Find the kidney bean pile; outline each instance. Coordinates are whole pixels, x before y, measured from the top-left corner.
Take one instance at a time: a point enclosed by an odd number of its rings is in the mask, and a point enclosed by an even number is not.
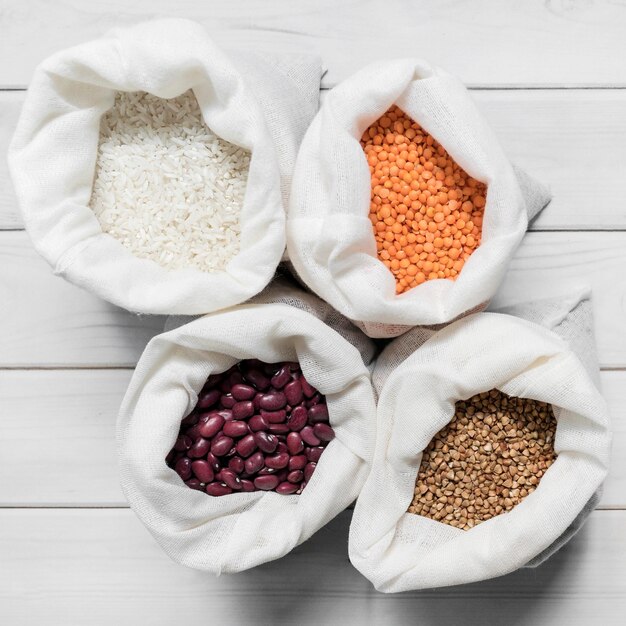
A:
[[[195,409],[182,420],[178,438],[166,459],[167,465],[175,470],[188,487],[217,497],[235,492],[272,491],[285,495],[301,493],[310,479],[327,444],[334,438],[325,398],[305,378],[298,363],[288,362],[270,364],[251,359],[239,362],[226,372],[209,376],[199,395]]]

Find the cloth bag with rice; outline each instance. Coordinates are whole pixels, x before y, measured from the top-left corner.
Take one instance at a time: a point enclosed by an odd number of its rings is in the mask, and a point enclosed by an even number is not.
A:
[[[25,225],[36,249],[49,262],[55,273],[115,304],[136,312],[162,314],[201,314],[249,300],[269,283],[285,249],[285,211],[290,189],[292,171],[299,143],[317,109],[321,69],[318,59],[307,57],[280,58],[219,50],[199,24],[181,19],[163,19],[115,30],[101,38],[52,55],[36,69],[9,151],[10,169]],[[147,148],[141,153],[125,143],[143,140],[141,120],[157,126],[154,155]],[[116,106],[127,119],[108,121],[108,144],[98,149],[102,118]],[[120,171],[95,167],[119,154]],[[228,161],[244,166],[247,171],[224,175]],[[212,180],[207,179],[203,158],[211,160],[217,169]],[[162,205],[143,218],[144,202]],[[92,194],[100,201],[101,216],[91,210]],[[200,112],[205,129],[189,128]],[[160,159],[162,139],[171,159]],[[136,92],[148,92],[149,100],[137,101]],[[102,222],[114,229],[103,232]],[[180,238],[174,246],[172,234]]]

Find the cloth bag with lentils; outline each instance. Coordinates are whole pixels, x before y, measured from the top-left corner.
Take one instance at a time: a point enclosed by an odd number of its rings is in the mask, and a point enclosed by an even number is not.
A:
[[[529,220],[543,208],[550,198],[547,190],[511,164],[462,83],[442,70],[417,60],[404,59],[376,63],[360,71],[329,92],[304,138],[297,159],[287,222],[287,246],[289,258],[301,280],[312,290],[373,337],[394,337],[417,325],[436,325],[450,322],[463,315],[484,308],[496,291],[507,269],[508,263],[526,231]],[[428,280],[397,296],[394,276],[379,259],[369,217],[371,184],[368,162],[360,143],[364,131],[395,104],[448,151],[450,156],[470,176],[488,186],[481,241],[455,280]]]
[[[597,503],[600,487],[607,473],[610,442],[609,421],[606,405],[597,387],[599,375],[592,332],[591,305],[587,294],[581,294],[515,306],[505,311],[473,314],[438,331],[417,328],[390,343],[377,360],[372,380],[378,395],[377,438],[372,470],[357,501],[350,530],[349,551],[351,562],[382,592],[396,592],[468,583],[503,575],[521,567],[538,565],[564,544],[577,531]],[[465,444],[459,439],[425,457],[435,474],[446,472],[448,496],[454,502],[450,513],[461,510],[469,517],[486,504],[494,510],[485,520],[460,527],[436,519],[437,506],[445,512],[446,503],[432,502],[427,511],[415,503],[429,495],[427,479],[419,490],[415,485],[424,453],[434,436],[448,425],[455,414],[455,403],[485,392],[492,392],[484,401],[485,415],[492,412],[486,408],[499,398],[494,389],[510,396],[535,400],[552,406],[557,425],[553,441],[556,459],[546,470],[536,488],[503,515],[501,497],[506,476],[497,495],[475,493],[479,484],[471,477],[465,482],[462,465],[452,450],[464,446],[474,455],[482,455],[488,469],[500,478],[496,457],[513,441],[522,441],[524,433],[510,431],[515,422],[500,423],[496,412],[487,431],[502,432],[503,438],[488,445],[476,434]],[[517,492],[536,484],[538,466],[517,486]],[[514,456],[503,457],[506,472]],[[473,507],[476,498],[485,498]]]
[[[362,488],[371,462],[375,433],[375,403],[368,364],[372,361],[375,349],[372,341],[323,301],[277,281],[250,303],[204,316],[176,328],[177,319],[169,324],[173,329],[153,339],[141,357],[121,407],[117,427],[122,487],[131,507],[170,557],[185,565],[217,574],[241,571],[285,555],[353,502]],[[307,381],[326,397],[330,425],[336,434],[321,454],[313,474],[300,494],[284,495],[271,491],[236,492],[221,498],[188,488],[164,460],[177,440],[181,421],[191,412],[209,375],[225,371],[244,359],[259,359],[267,363],[298,362]]]
[[[274,57],[237,51],[227,52],[217,47],[200,24],[183,19],[163,19],[114,30],[103,37],[57,53],[45,60],[35,71],[9,151],[9,165],[25,225],[35,247],[57,274],[117,305],[138,313],[194,315],[203,314],[238,304],[259,293],[270,282],[285,250],[285,215],[294,163],[301,138],[318,108],[321,64],[314,56]],[[117,92],[146,92],[163,100],[178,97],[192,89],[206,125],[220,138],[251,153],[240,222],[240,250],[221,271],[204,271],[194,266],[169,269],[150,259],[137,257],[117,239],[104,232],[90,205],[96,167],[101,117],[114,106]],[[193,194],[198,185],[197,172],[169,184],[189,185]],[[137,172],[131,163],[116,174],[116,178],[131,177]]]

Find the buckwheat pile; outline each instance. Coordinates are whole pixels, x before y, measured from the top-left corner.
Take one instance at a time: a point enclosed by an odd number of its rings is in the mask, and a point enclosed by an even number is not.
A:
[[[466,530],[488,519],[509,511],[535,489],[544,473],[555,460],[554,441],[556,423],[551,405],[533,400],[508,396],[496,389],[457,403],[454,417],[450,423],[436,435],[424,452],[416,482],[414,497],[408,511],[426,517]]]

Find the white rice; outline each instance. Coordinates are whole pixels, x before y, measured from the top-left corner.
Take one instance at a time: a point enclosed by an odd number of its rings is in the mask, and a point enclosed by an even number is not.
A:
[[[144,92],[118,93],[113,108],[102,117],[95,177],[90,204],[104,231],[117,239],[138,257],[152,260],[170,270],[193,266],[207,272],[222,270],[240,249],[240,215],[245,193],[251,153],[217,137],[204,123],[196,98],[191,90],[176,98],[165,100]]]

